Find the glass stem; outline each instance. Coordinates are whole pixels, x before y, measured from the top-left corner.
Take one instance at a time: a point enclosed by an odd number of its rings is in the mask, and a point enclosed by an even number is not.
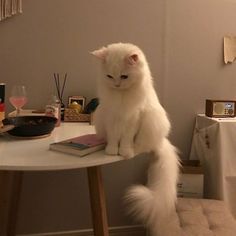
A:
[[[20,114],[20,108],[16,108],[16,116],[19,116]]]

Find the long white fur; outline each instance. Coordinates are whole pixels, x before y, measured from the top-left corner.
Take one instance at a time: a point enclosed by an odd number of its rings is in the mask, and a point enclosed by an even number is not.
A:
[[[119,154],[127,158],[130,158],[139,153],[148,152],[152,154],[152,160],[148,172],[148,181],[147,186],[139,185],[131,187],[126,194],[126,200],[130,203],[129,207],[129,211],[135,215],[141,221],[151,227],[166,220],[168,216],[174,209],[176,198],[176,186],[178,175],[178,156],[175,147],[171,144],[167,138],[170,130],[170,123],[164,109],[161,105],[154,89],[150,70],[144,54],[137,46],[131,44],[115,43],[91,53],[102,60],[102,75],[98,82],[99,105],[95,113],[95,125],[97,134],[107,140],[106,153],[113,155]],[[128,75],[128,79],[121,79],[121,75]]]

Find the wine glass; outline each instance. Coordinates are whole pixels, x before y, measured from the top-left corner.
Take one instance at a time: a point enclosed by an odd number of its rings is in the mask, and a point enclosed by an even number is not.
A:
[[[10,103],[15,107],[16,111],[16,116],[19,116],[21,108],[27,103],[26,88],[25,86],[21,85],[16,85],[12,87],[11,94],[9,98]]]

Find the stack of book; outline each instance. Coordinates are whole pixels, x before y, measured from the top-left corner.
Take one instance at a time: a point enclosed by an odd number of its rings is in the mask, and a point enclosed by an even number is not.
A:
[[[84,135],[65,140],[58,142],[57,142],[50,144],[50,150],[52,150],[74,155],[81,156],[81,157],[94,152],[101,150],[105,148],[106,143],[104,139],[99,139],[96,134],[86,134],[88,135]]]

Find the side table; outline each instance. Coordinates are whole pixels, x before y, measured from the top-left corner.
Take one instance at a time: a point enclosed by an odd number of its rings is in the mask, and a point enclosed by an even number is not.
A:
[[[236,150],[236,118],[212,118],[199,114],[196,118],[196,122],[194,132],[191,151],[190,155],[190,159],[199,159],[202,163],[204,170],[204,197],[209,198],[216,199],[225,201],[234,216],[236,217],[236,204],[235,200],[236,192],[236,160],[235,156]]]
[[[0,136],[0,210],[0,236],[14,236],[16,232],[17,213],[21,187],[23,171],[45,171],[62,170],[86,168],[88,176],[90,196],[90,200],[92,212],[94,233],[97,236],[108,236],[108,227],[106,211],[105,194],[102,179],[101,166],[107,164],[123,160],[123,157],[119,156],[111,156],[105,155],[103,151],[96,152],[81,158],[77,156],[61,153],[49,150],[49,144],[73,137],[95,132],[94,127],[86,123],[62,123],[60,127],[55,128],[50,136],[40,139],[25,139],[4,135]]]

